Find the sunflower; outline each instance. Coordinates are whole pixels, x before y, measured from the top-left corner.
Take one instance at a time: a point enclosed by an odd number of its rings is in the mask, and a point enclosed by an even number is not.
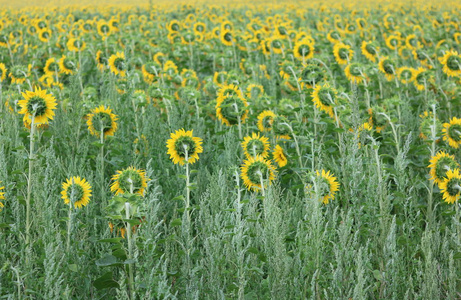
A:
[[[226,125],[230,126],[238,124],[239,122],[244,123],[247,116],[248,112],[246,108],[248,104],[245,98],[239,93],[237,94],[228,94],[221,97],[218,97],[216,107],[216,115],[221,122]]]
[[[327,34],[327,38],[330,42],[334,44],[339,43],[340,43],[341,39],[341,35],[338,31],[334,30],[332,30]]]
[[[168,153],[174,164],[184,165],[187,155],[187,163],[192,164],[196,162],[199,158],[198,154],[203,152],[202,143],[202,139],[198,137],[193,137],[193,130],[187,131],[181,129],[170,134],[170,138],[167,142],[167,155]]]
[[[103,71],[106,67],[108,64],[108,60],[103,51],[99,50],[98,50],[95,57],[98,70]]]
[[[126,67],[125,56],[124,52],[118,52],[115,54],[111,55],[108,61],[108,64],[112,73],[116,75],[120,75],[121,77],[125,77],[126,75]]]
[[[258,129],[262,132],[267,132],[272,130],[273,121],[276,116],[277,115],[273,112],[269,110],[265,110],[258,115],[257,119],[258,119],[257,123]]]
[[[383,113],[387,112],[385,110],[382,106],[375,106],[373,107],[368,109],[368,111],[369,117],[368,122],[372,127],[375,126],[376,132],[380,133],[387,125],[388,121],[383,115]]]
[[[71,177],[61,184],[63,189],[61,193],[63,199],[65,204],[73,204],[75,208],[81,208],[89,203],[90,199],[92,190],[90,185],[85,178],[75,177]]]
[[[250,157],[245,161],[241,167],[241,177],[243,180],[245,185],[249,190],[258,191],[262,189],[261,183],[266,187],[266,181],[269,186],[275,178],[275,169],[269,160],[265,160],[262,156],[257,156],[255,157]]]
[[[272,154],[273,156],[273,160],[277,163],[279,167],[284,167],[288,162],[287,158],[284,152],[284,150],[280,145],[276,145],[274,149]]]
[[[397,72],[397,76],[401,83],[406,84],[407,84],[415,80],[415,70],[414,68],[403,66],[405,67],[402,67],[398,68]]]
[[[446,176],[443,180],[439,185],[440,190],[443,195],[443,198],[447,203],[452,204],[456,202],[459,198],[461,194],[461,176],[460,172],[458,168],[446,171]]]
[[[374,62],[376,61],[379,49],[379,47],[375,46],[373,42],[362,41],[361,48],[362,53],[369,61]]]
[[[44,69],[45,74],[52,76],[56,76],[56,74],[60,73],[59,65],[55,58],[50,58],[46,61]]]
[[[21,108],[19,112],[20,114],[24,114],[24,118],[26,118],[31,124],[34,117],[34,124],[40,125],[41,124],[48,124],[49,120],[52,120],[55,114],[54,111],[56,108],[57,104],[56,100],[53,95],[47,94],[47,90],[43,90],[39,87],[35,87],[34,91],[27,91],[24,93],[22,93],[23,99],[18,102]]]
[[[437,184],[439,184],[445,179],[447,171],[456,169],[460,166],[456,161],[454,156],[447,153],[443,151],[439,151],[435,156],[430,159],[430,165],[427,167],[430,168],[430,180],[433,180]]]
[[[315,87],[311,95],[315,106],[319,109],[327,113],[333,118],[334,116],[333,107],[336,102],[337,91],[333,88],[327,83],[321,85],[320,84]]]
[[[6,78],[8,69],[6,67],[4,63],[0,63],[0,82],[3,82]]]
[[[234,43],[234,39],[233,34],[231,30],[221,30],[220,33],[220,39],[221,43],[227,46],[232,46]]]
[[[317,169],[316,174],[317,178],[316,183],[317,187],[317,191],[319,194],[323,203],[328,204],[330,200],[333,200],[337,191],[339,190],[339,184],[336,177],[329,171],[325,172],[323,168],[320,173]],[[313,186],[309,185],[305,187],[309,190],[312,190]]]
[[[197,33],[204,34],[206,31],[206,24],[202,22],[198,22],[194,24],[193,29],[195,33]]]
[[[113,193],[114,191],[116,195],[124,194],[126,193],[144,195],[144,192],[147,187],[147,183],[148,179],[146,176],[145,171],[137,169],[131,166],[121,171],[117,171],[115,175],[114,174],[112,178],[113,182],[110,188]]]
[[[86,46],[86,43],[80,39],[78,38],[70,38],[67,42],[66,44],[69,51],[79,52],[84,50]]]
[[[302,61],[313,58],[314,52],[314,44],[309,41],[311,40],[305,39],[298,41],[295,44],[293,51],[295,57]]]
[[[110,25],[110,24],[103,20],[100,20],[97,24],[97,31],[99,35],[103,38],[103,40],[107,39],[111,34],[113,29],[112,28]]]
[[[266,44],[271,51],[276,54],[280,54],[284,52],[285,46],[282,39],[278,36],[274,36],[267,39],[265,44]],[[271,52],[267,53],[268,54]]]
[[[393,60],[392,60],[386,56],[387,57],[382,57],[380,61],[379,62],[379,69],[385,76],[388,81],[394,80],[393,79],[396,73],[396,68],[394,63]]]
[[[178,21],[174,19],[175,20],[173,20],[169,23],[167,28],[169,31],[170,32],[179,32],[181,28],[179,21]]]
[[[385,42],[388,48],[392,50],[396,50],[400,42],[400,37],[397,35],[389,35],[385,40]]]
[[[354,54],[354,53],[350,46],[339,42],[335,44],[333,48],[333,52],[335,59],[338,64],[347,64],[352,58]]]
[[[443,66],[443,70],[445,74],[446,74],[450,77],[457,77],[461,75],[461,55],[459,55],[457,51],[447,51],[446,53],[440,60]]]
[[[262,85],[258,84],[249,84],[247,88],[246,89],[247,93],[246,94],[247,98],[252,99],[257,99],[262,95],[264,94],[264,89]]]
[[[458,149],[461,144],[461,119],[459,119],[455,117],[453,117],[450,121],[449,123],[444,123],[443,126],[444,127],[442,131],[443,133],[443,140],[448,141],[450,146],[453,148]]]
[[[277,140],[282,139],[286,140],[290,140],[291,138],[291,126],[287,118],[283,116],[277,115],[273,118],[273,123],[272,128]]]
[[[412,81],[415,86],[418,89],[416,90],[422,91],[426,89],[429,83],[430,78],[430,74],[428,70],[424,68],[421,67],[414,71],[413,75],[414,80]]]
[[[29,64],[28,67],[26,67],[22,65],[16,65],[11,68],[8,75],[11,79],[11,83],[14,84],[23,84],[26,80],[31,74],[32,65]]]
[[[421,47],[421,43],[418,40],[417,36],[414,34],[410,34],[406,37],[405,42],[406,46],[411,49],[416,49]]]
[[[117,125],[116,121],[118,120],[118,116],[112,113],[112,111],[108,106],[107,108],[101,105],[90,112],[87,116],[87,125],[89,130],[91,134],[99,138],[102,131],[104,133],[104,137],[109,136],[113,136],[117,129]]]
[[[252,137],[248,136],[244,137],[244,141],[241,144],[244,151],[245,156],[246,156],[248,160],[250,157],[255,157],[259,155],[265,158],[268,156],[269,152],[268,152],[270,147],[269,145],[269,141],[267,137],[260,137],[260,135],[258,132],[257,134],[253,132],[251,136]]]
[[[75,61],[71,58],[67,57],[64,55],[60,58],[59,63],[59,65],[61,72],[65,74],[70,75],[75,74],[73,73],[77,71],[77,65]]]
[[[363,81],[366,80],[366,76],[364,72],[364,69],[362,65],[358,63],[349,63],[344,70],[346,76],[348,80],[354,83],[359,84]]]
[[[38,34],[40,41],[45,42],[45,43],[49,42],[50,38],[51,38],[52,34],[51,30],[47,28],[40,30]]]
[[[0,200],[3,200],[5,199],[4,195],[5,193],[1,191],[4,190],[5,187],[4,186],[0,186]],[[4,206],[2,202],[0,201],[0,212]]]
[[[147,83],[153,83],[155,79],[158,75],[158,73],[161,69],[160,65],[154,62],[148,62],[142,66],[142,72],[144,80]]]
[[[217,86],[221,86],[225,84],[227,80],[227,72],[225,71],[218,71],[214,73],[213,77],[213,81]]]

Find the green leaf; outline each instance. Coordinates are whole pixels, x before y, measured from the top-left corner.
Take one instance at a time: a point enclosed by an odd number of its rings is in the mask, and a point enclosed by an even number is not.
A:
[[[182,224],[182,223],[181,219],[178,218],[176,219],[171,222],[171,226],[181,226]]]
[[[383,279],[383,278],[380,271],[378,270],[373,270],[373,275],[375,278],[376,279],[380,281]]]
[[[98,290],[110,288],[118,288],[119,286],[118,282],[113,279],[112,276],[112,272],[107,272],[102,276],[97,279],[93,282],[93,286]]]
[[[73,272],[77,272],[78,270],[78,268],[76,264],[71,264],[69,265],[68,266],[69,270],[71,270]]]
[[[104,239],[98,240],[98,242],[105,243],[120,243],[120,242],[122,238],[120,237],[116,238],[114,238]]]
[[[102,267],[109,266],[113,266],[120,265],[120,264],[115,256],[109,254],[98,260],[97,259],[96,264],[97,266]]]
[[[171,199],[173,201],[184,201],[184,199],[185,199],[183,195],[178,195],[180,196],[177,196]]]

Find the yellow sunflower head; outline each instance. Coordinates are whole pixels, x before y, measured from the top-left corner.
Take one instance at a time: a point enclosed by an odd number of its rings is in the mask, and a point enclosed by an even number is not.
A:
[[[448,123],[444,123],[443,126],[442,133],[443,131],[443,140],[444,140],[449,142],[449,146],[456,149],[461,145],[461,119],[459,119],[455,117],[453,117]]]
[[[297,41],[295,44],[293,51],[295,57],[300,60],[304,62],[306,59],[310,59],[313,58],[314,54],[314,45],[311,41],[307,39],[302,39],[304,40]]]
[[[447,203],[452,204],[456,202],[459,198],[461,194],[461,176],[460,172],[458,168],[446,171],[446,176],[443,180],[439,185],[440,190],[443,195],[443,198]]]
[[[357,63],[349,63],[344,70],[346,76],[348,80],[354,83],[359,84],[365,80],[366,80],[366,76],[364,68],[361,64]]]
[[[115,54],[111,55],[108,61],[108,64],[112,73],[116,75],[120,75],[121,77],[125,77],[126,75],[126,65],[125,56],[124,52],[118,52]]]
[[[275,113],[269,110],[265,110],[259,114],[257,118],[258,120],[257,124],[258,128],[261,132],[267,132],[272,130],[273,122],[276,115]]]
[[[406,84],[410,83],[410,82],[414,81],[415,77],[415,72],[414,68],[403,66],[405,67],[402,67],[398,68],[397,73],[398,78],[401,83]]]
[[[228,94],[221,97],[218,97],[216,107],[216,115],[220,121],[224,124],[228,126],[232,126],[238,124],[239,122],[244,123],[247,117],[248,112],[247,109],[248,104],[245,98],[241,94]]]
[[[52,120],[55,114],[54,111],[56,108],[57,104],[56,100],[52,94],[48,94],[46,90],[43,90],[39,87],[35,87],[34,91],[27,91],[22,93],[23,99],[18,102],[21,108],[19,112],[20,114],[24,114],[24,116],[31,124],[34,119],[34,124],[38,125],[43,124],[47,124],[51,120]]]
[[[333,52],[335,59],[338,64],[348,64],[349,62],[353,57],[354,53],[350,46],[342,43],[336,43],[333,48]]]
[[[111,186],[111,191],[117,195],[130,193],[131,194],[137,194],[143,196],[146,188],[148,179],[146,176],[145,171],[137,169],[133,167],[128,167],[128,168],[117,172],[112,178],[113,182]]]
[[[77,70],[78,69],[77,64],[73,59],[64,55],[60,58],[59,62],[60,72],[70,75],[74,74]]]
[[[251,136],[246,136],[241,144],[244,151],[245,156],[246,156],[248,160],[250,157],[255,157],[259,155],[265,158],[268,156],[269,152],[268,152],[270,147],[268,138],[263,136],[261,137],[259,133],[257,133],[257,134],[253,132]]]
[[[111,109],[108,106],[107,108],[101,105],[90,112],[87,116],[87,125],[89,130],[91,134],[99,138],[101,137],[101,133],[103,131],[104,137],[109,136],[113,136],[117,128],[117,122],[118,118],[117,115],[113,114]]]
[[[262,189],[262,187],[267,188],[275,178],[275,169],[269,160],[265,160],[262,156],[257,156],[255,157],[250,157],[245,161],[241,167],[241,177],[243,180],[245,185],[249,190],[258,191]]]
[[[322,84],[324,85],[317,85],[312,93],[312,100],[317,108],[327,113],[333,118],[334,116],[333,108],[336,103],[337,91],[327,83]]]
[[[443,66],[443,72],[449,76],[450,77],[457,77],[461,75],[461,55],[457,54],[459,53],[455,51],[447,51],[446,53],[440,60]]]
[[[272,154],[273,156],[273,160],[277,163],[279,167],[283,167],[287,165],[288,161],[285,153],[283,148],[279,145],[277,144],[274,149]]]
[[[174,164],[178,164],[183,165],[186,163],[192,164],[196,162],[199,158],[199,154],[203,152],[202,143],[202,139],[198,137],[193,137],[193,130],[187,131],[181,129],[170,134],[170,138],[167,142],[167,155],[168,153]]]
[[[439,184],[445,179],[447,171],[456,169],[460,166],[456,161],[454,156],[447,153],[443,151],[439,151],[435,156],[430,159],[428,168],[430,168],[430,180],[433,180],[437,184]]]
[[[385,76],[388,81],[394,80],[393,79],[396,73],[396,68],[395,64],[392,59],[391,59],[387,57],[382,57],[380,61],[379,62],[379,71],[381,71]]]
[[[4,195],[5,193],[3,191],[5,187],[4,186],[0,186],[0,200],[3,200],[5,199]],[[4,206],[2,202],[0,201],[0,212]]]
[[[375,63],[378,55],[379,47],[375,45],[374,44],[373,42],[363,41],[361,45],[361,49],[362,53],[368,60]]]
[[[90,200],[92,190],[90,185],[85,178],[75,177],[71,177],[66,180],[62,185],[63,190],[62,190],[61,194],[65,204],[69,204],[69,205],[73,204],[75,208],[80,208],[87,205]]]
[[[328,204],[330,200],[334,199],[337,191],[339,190],[339,183],[334,175],[329,171],[325,172],[323,168],[320,173],[318,169],[316,172],[316,178],[312,181],[314,181],[313,185],[308,185],[306,188],[311,191],[317,192],[321,199],[324,204]]]

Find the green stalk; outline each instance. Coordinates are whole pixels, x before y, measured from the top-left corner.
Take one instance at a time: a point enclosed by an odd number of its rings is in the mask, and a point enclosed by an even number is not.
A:
[[[129,222],[127,220],[126,224],[126,228],[128,247],[128,258],[130,261],[129,265],[128,263],[129,273],[129,281],[130,299],[135,299],[134,285],[133,264],[131,261],[133,258],[132,238],[131,237],[131,226]],[[129,202],[125,202],[125,215],[126,219],[130,219],[130,204]],[[131,183],[130,191],[132,195],[133,188]]]
[[[34,156],[34,145],[35,141],[34,139],[36,126],[35,121],[35,113],[33,113],[31,121],[30,141],[29,160],[29,165],[27,182],[28,184],[27,188],[26,209],[26,251],[27,249],[26,259],[27,263],[29,261],[30,243],[30,213],[31,207],[30,203],[31,199],[32,177],[32,173]]]

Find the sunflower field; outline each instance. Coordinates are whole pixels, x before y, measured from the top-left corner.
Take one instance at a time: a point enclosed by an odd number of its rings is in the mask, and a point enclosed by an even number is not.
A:
[[[183,4],[151,1],[145,4],[0,7],[0,299],[442,299],[461,299],[461,166],[461,2],[417,1],[326,1],[293,2],[263,1],[254,4],[228,1],[218,5],[201,1]]]

